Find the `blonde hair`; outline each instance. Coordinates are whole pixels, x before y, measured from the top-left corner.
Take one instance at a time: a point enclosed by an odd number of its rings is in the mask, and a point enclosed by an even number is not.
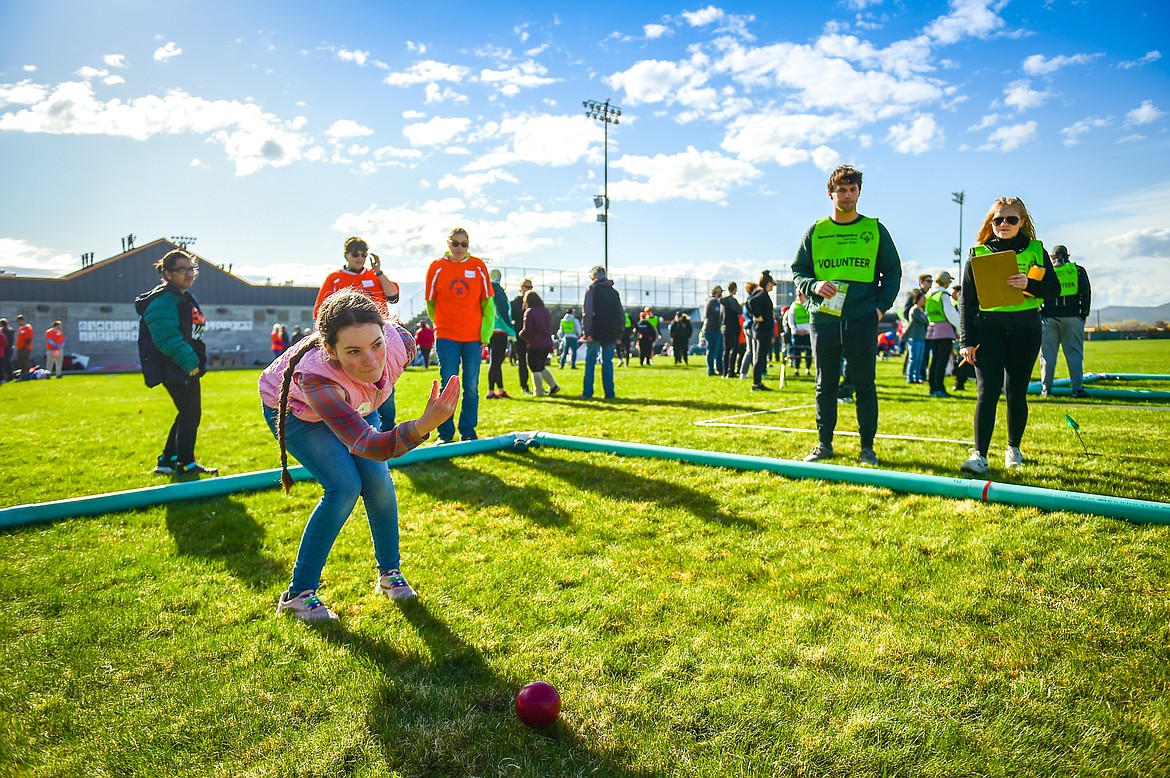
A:
[[[996,211],[1003,207],[1018,209],[1020,217],[1020,232],[1033,241],[1036,237],[1036,229],[1025,204],[1021,199],[1014,197],[1002,197],[996,199],[987,212],[976,239],[976,244],[984,244],[995,236],[991,226],[991,221]]]
[[[455,235],[459,234],[463,234],[467,239],[470,244],[469,234],[466,229],[462,227],[457,227],[450,231],[447,241],[453,240]]]

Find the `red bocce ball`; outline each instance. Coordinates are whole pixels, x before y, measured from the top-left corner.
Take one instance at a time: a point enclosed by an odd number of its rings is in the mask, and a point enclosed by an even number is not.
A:
[[[555,722],[561,709],[561,700],[557,689],[549,683],[542,681],[537,681],[525,685],[517,695],[515,705],[516,713],[522,722],[531,728],[538,729],[546,728]]]

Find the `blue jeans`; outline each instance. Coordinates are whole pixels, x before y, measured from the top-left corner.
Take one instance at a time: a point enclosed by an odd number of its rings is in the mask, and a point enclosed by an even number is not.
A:
[[[722,374],[723,353],[722,342],[722,332],[717,331],[705,331],[704,334],[707,346],[706,358],[708,374],[711,375]]]
[[[458,428],[461,440],[477,439],[476,428],[478,421],[478,381],[482,359],[482,347],[479,341],[462,342],[439,337],[436,341],[436,353],[439,361],[440,373],[440,385],[445,386],[450,377],[460,374],[462,364],[462,396],[459,414]],[[448,441],[454,439],[455,427],[454,416],[441,423],[437,429],[438,437]]]
[[[914,338],[916,339],[904,341],[908,349],[907,382],[918,381],[922,380],[921,376],[923,372],[926,341],[920,338]]]
[[[563,341],[563,349],[560,360],[560,367],[563,368],[567,357],[571,357],[570,363],[571,367],[575,368],[577,355],[578,338],[573,335],[565,335]]]
[[[365,505],[379,573],[400,567],[398,512],[395,489],[386,463],[352,455],[324,422],[306,422],[289,415],[286,421],[285,439],[287,451],[309,470],[324,489],[324,493],[310,515],[301,540],[289,590],[293,595],[319,587],[322,570],[339,532],[352,513],[360,495]],[[263,406],[264,417],[275,437],[277,411]],[[364,419],[377,430],[380,420],[376,410]]]
[[[595,365],[600,351],[602,362],[602,380],[604,396],[610,399],[615,397],[613,358],[615,353],[615,344],[601,344],[594,340],[587,341],[586,351],[582,397],[589,398],[593,396],[594,388]]]

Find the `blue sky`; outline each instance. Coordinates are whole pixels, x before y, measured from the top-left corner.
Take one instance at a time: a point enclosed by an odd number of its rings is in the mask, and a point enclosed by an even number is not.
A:
[[[826,172],[847,161],[866,173],[860,210],[885,222],[900,249],[906,278],[952,267],[961,214],[950,193],[966,191],[962,241],[966,247],[995,196],[1024,198],[1047,247],[1063,242],[1091,274],[1097,304],[1153,305],[1170,301],[1170,5],[1117,0],[783,3],[616,3],[184,2],[5,0],[0,13],[0,269],[49,275],[78,269],[83,251],[104,258],[120,251],[120,237],[197,236],[195,251],[251,280],[316,284],[340,262],[346,235],[365,235],[394,278],[415,283],[456,224],[470,230],[474,252],[500,264],[577,270],[602,261],[604,236],[591,198],[603,190],[603,126],[585,115],[582,100],[610,100],[622,109],[620,124],[609,126],[610,272],[743,280],[767,268],[785,276],[805,228],[828,212]]]

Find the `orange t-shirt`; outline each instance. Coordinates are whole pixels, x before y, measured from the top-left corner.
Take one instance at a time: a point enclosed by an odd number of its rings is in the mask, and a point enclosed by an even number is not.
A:
[[[341,289],[352,288],[357,288],[378,303],[384,315],[387,311],[387,302],[378,277],[371,268],[364,268],[361,273],[355,273],[343,268],[331,273],[325,280],[318,294],[313,310],[314,317],[316,317],[319,309],[326,297]]]
[[[435,303],[434,327],[436,337],[463,342],[480,342],[483,316],[482,301],[491,298],[494,294],[487,268],[481,259],[469,255],[463,262],[457,262],[445,257],[434,260],[429,267],[426,276],[425,299]]]
[[[51,328],[45,332],[46,350],[55,354],[62,349],[65,339],[64,333],[55,329]]]

